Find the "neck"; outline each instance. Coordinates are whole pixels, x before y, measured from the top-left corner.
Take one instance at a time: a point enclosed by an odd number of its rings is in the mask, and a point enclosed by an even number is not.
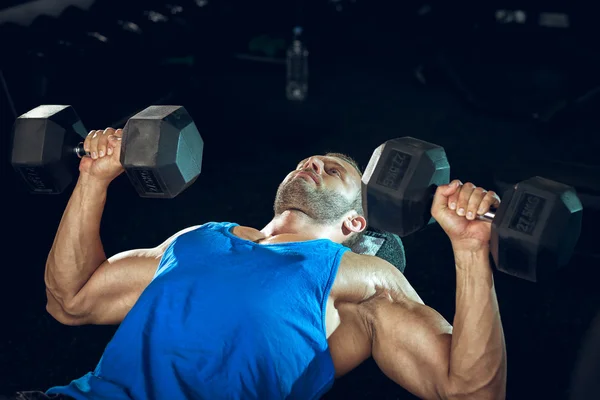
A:
[[[261,231],[266,237],[271,237],[284,234],[291,234],[302,235],[312,239],[328,238],[333,240],[333,234],[332,227],[316,224],[314,220],[301,211],[295,210],[287,210],[280,214],[276,214],[274,217]]]

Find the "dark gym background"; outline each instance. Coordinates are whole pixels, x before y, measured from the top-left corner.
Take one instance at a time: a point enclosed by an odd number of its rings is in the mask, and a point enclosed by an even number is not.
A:
[[[15,117],[40,104],[72,104],[88,130],[122,126],[129,116],[151,104],[183,104],[193,117],[205,141],[203,171],[195,184],[173,200],[139,199],[123,173],[110,188],[102,226],[103,241],[107,254],[138,247],[153,246],[181,228],[209,221],[233,221],[261,229],[272,217],[272,204],[278,183],[298,161],[309,155],[329,151],[348,152],[365,167],[374,148],[392,137],[413,136],[445,146],[453,176],[501,192],[509,185],[535,174],[575,185],[584,205],[584,223],[579,245],[570,265],[542,286],[496,272],[496,285],[508,347],[508,399],[569,399],[573,386],[584,339],[600,306],[600,252],[593,236],[600,218],[600,120],[598,24],[592,5],[552,1],[540,8],[528,1],[497,1],[474,4],[437,1],[252,1],[172,0],[185,11],[178,21],[147,23],[138,38],[115,32],[104,42],[83,41],[84,32],[99,30],[118,19],[139,18],[144,9],[166,13],[163,1],[10,1],[0,11],[0,35],[2,171],[4,187],[2,267],[0,274],[0,394],[23,390],[43,390],[72,380],[93,369],[116,327],[106,326],[63,327],[46,313],[43,274],[46,257],[71,190],[55,197],[29,195],[9,164],[11,128]],[[454,265],[448,240],[436,225],[404,239],[407,261],[406,276],[426,302],[452,321],[454,309]],[[326,399],[407,399],[414,398],[385,377],[370,360],[336,383]],[[285,51],[295,24],[304,26],[310,69],[308,99],[296,104],[285,99]],[[74,45],[59,52],[56,42],[58,37],[72,37]],[[64,12],[70,4],[88,12]]]

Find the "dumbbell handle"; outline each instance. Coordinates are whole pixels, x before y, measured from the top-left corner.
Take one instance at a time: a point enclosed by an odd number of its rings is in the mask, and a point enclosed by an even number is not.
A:
[[[490,222],[494,219],[495,215],[495,212],[491,211],[489,211],[484,214],[478,217],[479,220],[482,220]]]
[[[83,142],[80,142],[74,149],[73,148],[74,152],[78,158],[82,158],[85,156],[90,156],[90,154],[84,150],[84,146]]]

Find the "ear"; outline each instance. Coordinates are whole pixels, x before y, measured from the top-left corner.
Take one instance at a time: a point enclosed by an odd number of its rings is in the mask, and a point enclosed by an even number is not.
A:
[[[353,214],[344,219],[343,223],[342,228],[344,235],[348,235],[352,233],[357,233],[361,232],[366,229],[367,223],[364,217],[357,214]]]

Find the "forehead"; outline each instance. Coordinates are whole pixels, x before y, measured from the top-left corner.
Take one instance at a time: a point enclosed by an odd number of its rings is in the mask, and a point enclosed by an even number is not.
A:
[[[350,167],[354,168],[349,163],[342,159],[337,157],[330,156],[316,155],[312,155],[301,160],[298,164],[299,165],[306,162],[309,158],[316,158],[321,160],[324,162],[328,162],[341,164],[344,167]]]

